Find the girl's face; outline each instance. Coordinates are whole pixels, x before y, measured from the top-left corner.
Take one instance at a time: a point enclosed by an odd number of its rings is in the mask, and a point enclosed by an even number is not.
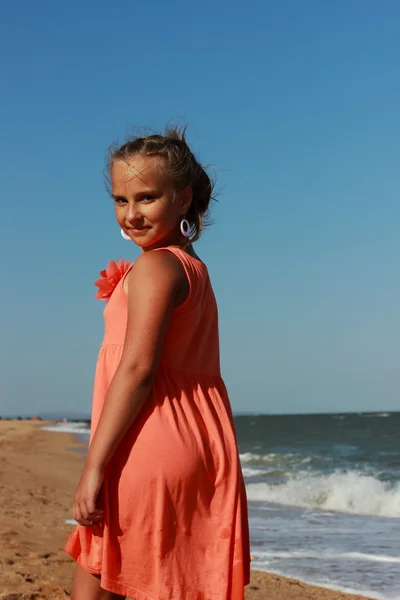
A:
[[[112,196],[115,201],[115,210],[117,222],[124,231],[130,236],[131,240],[145,251],[164,246],[182,243],[182,237],[179,226],[181,220],[189,209],[192,197],[191,188],[186,188],[180,192],[175,192],[173,180],[164,167],[162,158],[135,155],[127,161],[118,160],[113,163],[111,171]]]

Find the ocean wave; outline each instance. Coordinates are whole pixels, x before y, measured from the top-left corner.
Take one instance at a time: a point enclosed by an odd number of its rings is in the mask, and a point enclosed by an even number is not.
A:
[[[304,470],[281,485],[274,485],[267,483],[248,483],[247,488],[248,500],[261,501],[289,506],[296,506],[306,508],[315,508],[329,511],[365,515],[373,515],[387,517],[400,517],[400,484],[393,485],[379,480],[372,476],[367,476],[357,471],[339,472],[327,475],[312,474]]]
[[[264,470],[256,468],[246,467],[242,467],[242,472],[244,477],[249,478],[267,474],[268,472]]]
[[[89,426],[87,422],[61,422],[53,425],[45,426],[41,428],[46,431],[65,433],[70,433],[80,435],[89,435],[90,431]]]
[[[363,418],[385,418],[390,417],[392,413],[387,412],[383,412],[381,413],[359,413],[358,417],[359,416]]]
[[[243,464],[258,465],[295,465],[306,464],[311,462],[312,458],[307,456],[303,456],[299,454],[291,453],[281,454],[277,453],[259,454],[251,452],[240,453],[240,459]]]
[[[256,559],[283,559],[287,558],[291,559],[302,558],[308,558],[322,560],[335,560],[358,561],[368,562],[391,563],[400,564],[400,557],[394,556],[372,554],[357,552],[336,552],[324,551],[320,552],[309,550],[280,551],[269,552],[265,551],[257,552],[255,549],[253,553]]]
[[[344,585],[338,585],[325,578],[320,578],[300,577],[297,573],[293,573],[290,571],[275,569],[258,561],[255,559],[252,565],[256,569],[280,576],[293,578],[309,585],[318,586],[337,592],[356,595],[358,597],[365,597],[366,599],[383,600],[399,600],[399,596],[390,596],[377,593],[376,591],[362,588],[357,589]]]

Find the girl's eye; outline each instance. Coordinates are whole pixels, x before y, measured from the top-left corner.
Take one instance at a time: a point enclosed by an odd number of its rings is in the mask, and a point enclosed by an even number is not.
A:
[[[114,198],[115,203],[119,205],[126,204],[127,200],[123,198],[117,197],[118,198]]]
[[[150,202],[154,200],[154,197],[151,195],[146,195],[142,197],[142,200],[145,202]]]

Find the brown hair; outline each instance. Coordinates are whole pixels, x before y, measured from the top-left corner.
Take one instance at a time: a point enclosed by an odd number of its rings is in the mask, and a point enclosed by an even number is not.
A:
[[[210,200],[215,198],[212,196],[214,185],[205,169],[195,157],[191,151],[186,141],[186,127],[167,127],[163,135],[156,134],[132,138],[120,147],[111,147],[108,159],[108,175],[110,175],[113,164],[116,160],[127,160],[134,155],[161,157],[170,171],[177,189],[182,189],[190,185],[193,195],[192,202],[186,216],[192,228],[190,242],[194,242],[199,238],[204,227],[209,224],[208,216]]]

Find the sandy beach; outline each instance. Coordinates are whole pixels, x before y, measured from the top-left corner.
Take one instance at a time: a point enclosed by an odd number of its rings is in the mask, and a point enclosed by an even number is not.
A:
[[[64,522],[71,516],[72,497],[83,463],[83,453],[75,451],[79,446],[74,435],[50,432],[40,429],[46,422],[34,421],[15,421],[1,420],[0,428],[0,598],[5,600],[64,599],[70,596],[74,562],[64,552],[64,544],[71,527]],[[253,571],[251,583],[246,590],[246,600],[363,600],[361,596],[350,595],[304,584],[300,582],[271,574]]]

